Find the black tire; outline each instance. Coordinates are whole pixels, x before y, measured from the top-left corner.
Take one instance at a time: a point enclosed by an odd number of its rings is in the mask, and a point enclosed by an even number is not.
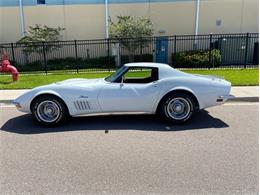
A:
[[[176,124],[181,124],[186,122],[190,119],[191,119],[196,109],[196,102],[192,96],[187,93],[178,92],[174,92],[167,95],[163,98],[159,104],[157,111],[160,116],[161,117],[167,121]],[[175,108],[178,108],[179,112],[175,111],[178,110]],[[180,114],[180,116],[177,115]]]
[[[31,112],[35,121],[36,121],[42,125],[47,126],[56,126],[64,122],[68,117],[69,116],[67,107],[63,101],[59,98],[55,96],[51,95],[44,95],[38,97],[32,101],[31,108]]]

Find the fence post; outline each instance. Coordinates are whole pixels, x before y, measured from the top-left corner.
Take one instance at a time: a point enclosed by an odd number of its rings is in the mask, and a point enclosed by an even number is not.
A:
[[[107,51],[108,63],[108,67],[110,73],[110,46],[109,39],[107,39]]]
[[[77,45],[77,40],[74,40],[75,52],[75,62],[77,73],[79,72],[78,63],[78,58]]]
[[[209,55],[209,70],[210,68],[211,62],[214,69],[214,63],[212,63],[212,33],[210,33],[210,42]]]
[[[45,72],[47,75],[47,66],[46,53],[45,42],[42,42],[43,52],[44,62],[44,66]]]
[[[14,45],[15,44],[11,43],[11,50],[13,63],[15,63],[14,49]]]
[[[143,57],[142,44],[142,36],[140,39],[140,61],[143,62]]]
[[[176,56],[177,52],[176,54],[177,50],[177,42],[176,44],[177,38],[175,34],[174,36],[174,52],[173,59],[174,57],[173,62],[173,67],[177,66],[176,65],[176,58],[177,54]]]
[[[247,65],[248,49],[248,45],[249,37],[249,33],[246,34],[246,39],[245,52],[244,66],[245,69]]]

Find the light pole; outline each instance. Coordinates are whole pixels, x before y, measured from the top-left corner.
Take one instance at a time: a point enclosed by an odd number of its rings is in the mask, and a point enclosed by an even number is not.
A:
[[[195,42],[194,43],[196,48],[197,46],[197,41],[198,43],[197,38],[197,36],[199,32],[199,24],[200,10],[200,0],[197,0],[196,5],[196,14],[195,29]]]
[[[26,36],[25,35],[25,30],[24,15],[23,4],[23,0],[19,0],[19,4],[20,14],[20,28],[22,37]]]
[[[110,38],[109,37],[109,20],[108,22],[109,18],[109,14],[108,5],[108,0],[105,0],[105,25],[106,35],[106,39]]]

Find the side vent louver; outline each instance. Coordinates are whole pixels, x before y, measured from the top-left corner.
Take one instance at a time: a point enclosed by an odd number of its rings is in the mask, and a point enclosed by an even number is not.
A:
[[[89,104],[88,101],[74,101],[74,105],[77,110],[90,110],[91,109]]]

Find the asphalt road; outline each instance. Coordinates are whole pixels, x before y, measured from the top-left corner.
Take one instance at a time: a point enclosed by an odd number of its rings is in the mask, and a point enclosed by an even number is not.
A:
[[[13,107],[1,106],[0,137],[0,194],[114,194],[245,194],[258,194],[258,103],[235,103],[208,109],[199,113],[188,125],[175,126],[163,123],[154,116],[148,115],[100,116],[96,116],[74,119],[59,128],[42,128],[32,122],[30,115],[25,115],[16,111]]]

